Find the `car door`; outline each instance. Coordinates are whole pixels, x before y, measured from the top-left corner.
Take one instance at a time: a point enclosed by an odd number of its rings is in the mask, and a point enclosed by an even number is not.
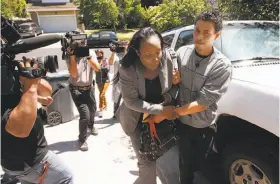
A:
[[[118,41],[117,35],[116,34],[112,32],[110,35],[110,41],[114,40],[117,41]]]
[[[87,42],[88,46],[93,47],[98,46],[100,44],[99,41],[100,38],[99,33],[93,33],[89,35],[87,39]]]
[[[182,31],[179,35],[176,43],[175,46],[174,50],[176,51],[181,47],[185,45],[190,45],[194,43],[193,38],[193,31],[195,30],[190,29],[192,30],[186,30]]]
[[[110,41],[110,33],[108,32],[101,32],[100,35],[100,45],[104,46],[108,46],[108,45]]]

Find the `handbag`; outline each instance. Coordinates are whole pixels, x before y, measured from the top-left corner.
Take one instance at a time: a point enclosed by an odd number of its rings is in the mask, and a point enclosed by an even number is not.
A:
[[[141,127],[140,140],[141,145],[140,146],[139,154],[145,159],[149,161],[154,161],[156,160],[163,155],[170,149],[174,146],[176,145],[177,141],[179,138],[175,121],[171,120],[164,120],[159,123],[153,123],[155,122],[148,121],[148,123],[143,123],[143,126]],[[147,120],[150,116],[149,114],[147,117],[143,118],[144,119],[143,121]]]

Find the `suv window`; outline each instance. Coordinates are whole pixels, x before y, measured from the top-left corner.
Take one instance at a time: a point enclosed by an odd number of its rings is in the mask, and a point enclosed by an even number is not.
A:
[[[32,27],[37,27],[36,24],[31,24]]]
[[[104,32],[106,33],[101,33],[100,36],[101,38],[105,38],[108,37],[106,38],[110,37],[110,33],[108,33]]]
[[[172,42],[175,34],[169,34],[171,35],[167,35],[163,37],[164,42],[167,47],[171,47]]]
[[[182,31],[178,37],[175,47],[175,51],[179,49],[181,47],[185,45],[189,45],[193,44],[193,30],[188,30],[186,31]]]

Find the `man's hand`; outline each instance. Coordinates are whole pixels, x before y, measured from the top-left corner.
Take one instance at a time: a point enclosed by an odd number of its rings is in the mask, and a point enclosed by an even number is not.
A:
[[[165,118],[165,119],[172,120],[174,119],[174,114],[175,116],[174,111],[175,108],[172,106],[164,106],[163,109],[163,111],[161,115],[159,115]]]
[[[35,88],[37,89],[39,83],[41,79],[42,78],[38,78],[32,79],[21,76],[20,77],[20,81],[23,86],[23,92],[25,92],[31,88]],[[19,65],[20,69],[24,69],[25,67],[29,67],[38,68],[38,64],[36,63],[35,62],[33,66],[31,66],[31,61],[30,59],[26,59],[24,62],[20,62]]]
[[[38,99],[37,97],[39,103],[43,105],[43,106],[47,106],[51,104],[53,102],[53,98],[50,96],[45,97],[38,95]]]
[[[179,116],[174,110],[176,109],[174,109],[172,113],[172,115],[171,119],[166,118],[163,114],[157,115],[153,115],[150,117],[151,119],[154,123],[159,123],[166,119],[171,120],[177,119]]]
[[[69,55],[74,55],[74,50],[70,47],[69,47],[65,50],[67,50],[67,53],[71,54]]]

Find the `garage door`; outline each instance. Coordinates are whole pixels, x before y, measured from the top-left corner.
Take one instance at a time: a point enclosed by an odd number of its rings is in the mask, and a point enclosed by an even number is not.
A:
[[[68,16],[39,16],[40,27],[45,31],[43,32],[63,32],[72,31],[77,29],[76,20],[76,19],[75,15],[70,15]]]

